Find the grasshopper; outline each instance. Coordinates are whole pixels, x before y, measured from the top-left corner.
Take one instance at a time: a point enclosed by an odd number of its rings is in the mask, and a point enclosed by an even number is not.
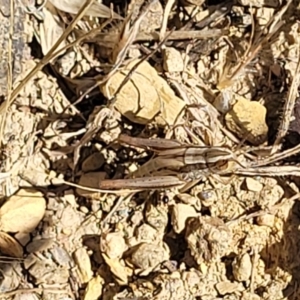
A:
[[[100,183],[100,189],[135,189],[139,188],[144,189],[156,189],[173,187],[184,184],[189,181],[198,180],[211,174],[218,174],[229,161],[235,162],[242,167],[244,166],[239,161],[236,153],[225,147],[215,146],[193,146],[179,143],[179,141],[163,139],[150,139],[136,138],[124,135],[119,136],[119,142],[127,144],[131,146],[147,149],[155,152],[155,157],[143,165],[135,172],[129,175],[131,178],[116,180],[105,180]]]
[[[161,139],[149,139],[139,138],[122,135],[119,138],[119,142],[132,146],[153,151],[155,153],[155,157],[140,167],[136,172],[129,174],[128,178],[115,180],[103,180],[100,184],[100,188],[105,190],[124,189],[148,189],[153,190],[158,189],[169,188],[183,185],[189,182],[198,180],[211,175],[230,175],[255,176],[300,176],[300,165],[275,165],[280,161],[288,157],[298,154],[300,151],[300,145],[280,153],[269,154],[266,158],[260,158],[250,161],[246,161],[245,158],[241,161],[241,154],[245,154],[248,151],[233,151],[229,148],[218,146],[198,146],[183,144],[175,140]]]

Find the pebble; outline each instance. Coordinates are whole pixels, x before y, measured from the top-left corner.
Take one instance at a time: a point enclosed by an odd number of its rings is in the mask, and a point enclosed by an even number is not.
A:
[[[53,280],[51,278],[49,282],[49,273],[51,273],[55,271],[56,270],[56,266],[54,262],[48,259],[43,258],[45,257],[41,258],[40,260],[40,258],[32,265],[28,271],[29,274],[36,279],[36,282],[43,283],[48,283]]]
[[[76,196],[75,198],[74,191],[72,190],[66,190],[64,193],[64,200],[68,203],[73,207],[77,207]]]
[[[29,243],[26,248],[27,252],[31,253],[40,252],[45,250],[49,248],[53,245],[54,240],[50,238],[48,239],[36,239]]]
[[[99,201],[97,200],[93,200],[93,199],[89,202],[91,202],[91,208],[92,212],[98,212],[100,210],[101,206]]]
[[[268,127],[266,123],[266,116],[267,110],[263,105],[256,101],[251,101],[246,99],[242,97],[238,97],[236,102],[233,106],[231,110],[226,114],[225,119],[227,127],[241,139],[245,139],[254,145],[258,145],[262,144],[266,141],[268,132]]]
[[[267,207],[271,207],[277,203],[279,201],[280,201],[284,194],[284,191],[282,187],[278,185],[276,185],[276,186],[268,188],[265,188],[261,191],[260,196],[258,203],[261,207],[265,206]]]
[[[137,226],[136,233],[136,237],[138,241],[154,241],[158,234],[156,230],[151,226],[145,223],[138,227]]]
[[[104,282],[103,278],[98,275],[90,280],[88,284],[85,291],[84,299],[86,300],[90,300],[99,299],[102,294],[102,291]]]
[[[192,206],[186,204],[178,203],[179,204],[175,204],[172,208],[172,213],[171,217],[173,228],[176,233],[181,233],[185,228],[186,224],[186,220],[191,217],[195,217],[199,215],[196,211]]]
[[[95,171],[101,168],[103,165],[105,161],[103,154],[99,152],[96,152],[92,154],[85,159],[82,164],[82,171],[85,172]]]
[[[182,113],[185,103],[182,99],[176,96],[174,92],[165,79],[160,76],[156,70],[147,62],[143,62],[138,65],[136,70],[131,76],[131,80],[127,82],[118,94],[115,103],[115,108],[125,117],[134,123],[145,125],[154,120],[159,127],[164,127],[167,125],[173,125],[177,120],[178,116]],[[123,82],[127,72],[133,68],[140,61],[136,60],[132,60],[121,72],[118,71],[113,75],[100,87],[101,91],[106,98],[110,99],[115,93],[119,87]]]
[[[14,300],[37,300],[39,299],[37,295],[33,293],[23,293],[21,294],[22,293],[18,294],[14,297]]]
[[[250,255],[247,253],[245,253],[241,256],[236,258],[233,263],[232,265],[233,269],[233,274],[236,280],[240,282],[242,281],[246,281],[250,278],[252,269],[252,265]]]
[[[169,73],[178,72],[182,72],[184,69],[184,63],[180,52],[174,48],[168,47],[164,49],[163,54],[163,67],[166,72],[171,72]]]
[[[145,270],[149,268],[154,268],[165,260],[166,260],[165,254],[165,250],[161,247],[155,244],[147,243],[140,243],[140,244],[134,247],[128,260],[131,263],[136,267],[142,270]]]
[[[80,275],[81,283],[86,283],[92,279],[93,275],[90,258],[85,248],[83,248],[83,247],[76,250],[73,255],[75,263],[76,263]]]
[[[19,262],[12,262],[8,263],[0,263],[1,276],[0,285],[0,293],[2,297],[4,295],[1,293],[9,292],[16,289],[21,285],[20,281],[21,279],[18,273],[21,274],[21,266]],[[11,297],[6,297],[6,299],[14,299]]]
[[[61,266],[68,267],[71,261],[71,259],[69,255],[66,250],[61,247],[57,246],[50,250],[50,251],[55,261]]]
[[[80,206],[80,211],[84,213],[84,214],[88,214],[89,213],[89,209],[85,206]]]
[[[69,228],[63,228],[62,231],[63,234],[68,236],[72,234],[72,230]]]
[[[249,191],[256,192],[260,192],[263,188],[263,184],[256,180],[250,177],[247,177],[245,180],[246,186]]]
[[[185,193],[181,193],[183,194],[178,194],[177,196],[182,203],[187,204],[194,207],[199,211],[201,210],[201,203],[197,197],[191,196],[192,195]]]
[[[258,216],[256,219],[257,224],[261,226],[267,226],[271,228],[275,225],[274,224],[275,219],[274,215],[269,214],[265,214],[261,216]]]
[[[233,293],[239,291],[243,291],[244,289],[243,285],[240,283],[227,281],[223,281],[216,284],[216,289],[220,295],[224,295]]]
[[[121,258],[123,254],[127,249],[127,246],[124,238],[122,232],[110,232],[102,237],[100,241],[100,247],[101,251],[105,253],[109,258],[114,259]]]

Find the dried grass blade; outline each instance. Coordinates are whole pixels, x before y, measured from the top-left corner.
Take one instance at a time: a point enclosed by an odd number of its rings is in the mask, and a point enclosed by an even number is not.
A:
[[[144,19],[150,8],[150,3],[148,3],[140,13],[140,14],[136,19],[132,27],[130,23],[131,19],[131,13],[124,21],[123,26],[121,30],[119,38],[119,42],[117,43],[116,44],[112,52],[112,61],[115,65],[120,66],[120,64],[124,61],[129,48],[134,42],[138,33],[140,25]]]
[[[175,0],[168,0],[164,10],[162,24],[161,22],[161,27],[159,37],[160,37],[159,40],[162,41],[166,33],[167,26],[168,20],[168,18],[171,12],[171,10],[175,2]]]
[[[183,156],[178,156],[180,157],[157,157],[153,159],[150,160],[143,165],[136,171],[135,172],[130,174],[130,176],[134,176],[135,178],[142,177],[152,174],[156,173],[162,169],[166,169],[165,173],[169,174],[168,175],[175,173],[181,168],[185,166],[185,164],[183,160]]]
[[[110,190],[115,189],[142,189],[149,190],[165,188],[169,188],[182,185],[183,184],[185,184],[185,181],[180,180],[178,177],[174,176],[157,176],[153,177],[147,177],[132,179],[123,179],[109,180],[105,180],[101,181],[100,186],[100,188],[104,190],[106,189]]]

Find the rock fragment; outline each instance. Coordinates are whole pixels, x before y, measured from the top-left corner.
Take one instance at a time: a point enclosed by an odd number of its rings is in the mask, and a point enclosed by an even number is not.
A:
[[[237,102],[233,106],[231,110],[226,114],[225,119],[227,127],[241,139],[245,139],[254,145],[259,145],[265,142],[267,138],[268,128],[266,122],[266,108],[258,102],[248,100],[242,97],[238,97]]]
[[[192,206],[185,204],[177,203],[179,204],[175,204],[172,209],[172,222],[173,228],[176,233],[180,233],[184,230],[186,226],[186,222],[188,218],[198,216],[198,214],[194,208]]]
[[[250,255],[247,253],[246,253],[241,256],[237,257],[234,261],[232,265],[233,269],[233,274],[236,280],[240,282],[242,281],[246,281],[250,278],[252,269],[252,265]]]

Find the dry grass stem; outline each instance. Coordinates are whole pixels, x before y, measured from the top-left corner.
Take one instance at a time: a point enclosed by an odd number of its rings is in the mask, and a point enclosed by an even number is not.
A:
[[[175,2],[175,0],[168,0],[164,10],[162,23],[161,26],[159,37],[159,39],[161,42],[164,38],[166,34],[167,26],[168,19],[172,8]]]

